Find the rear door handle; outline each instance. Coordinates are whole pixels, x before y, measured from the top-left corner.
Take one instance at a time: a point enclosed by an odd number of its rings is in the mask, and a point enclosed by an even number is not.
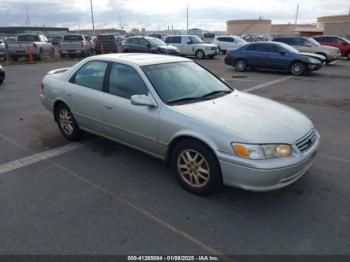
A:
[[[67,93],[67,96],[70,97],[72,96],[72,93]]]

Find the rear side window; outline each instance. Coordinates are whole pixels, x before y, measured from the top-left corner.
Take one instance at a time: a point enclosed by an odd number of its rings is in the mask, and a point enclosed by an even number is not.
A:
[[[29,42],[40,41],[39,36],[35,35],[20,35],[17,37],[17,41],[27,41]]]
[[[170,36],[172,37],[167,37],[166,41],[164,42],[168,43],[181,44],[181,37],[175,36]]]
[[[246,51],[258,51],[258,45],[254,44],[253,44],[251,45],[250,45],[246,47]]]
[[[82,35],[65,35],[63,40],[66,41],[82,41],[84,40]]]
[[[148,90],[144,82],[141,77],[135,69],[129,66],[115,63],[113,63],[111,69],[109,80],[109,93],[123,98],[130,99],[134,95],[148,94]]]
[[[78,85],[90,88],[95,90],[102,91],[103,89],[103,85],[105,73],[107,68],[108,64],[107,62],[99,61],[92,61],[83,65],[76,73],[72,82]]]

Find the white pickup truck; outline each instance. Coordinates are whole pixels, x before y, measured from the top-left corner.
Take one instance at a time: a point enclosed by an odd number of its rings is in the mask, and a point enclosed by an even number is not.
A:
[[[22,57],[28,57],[30,49],[32,53],[33,59],[37,59],[41,60],[45,55],[54,56],[54,50],[52,46],[48,41],[48,40],[44,35],[28,34],[18,34],[15,41],[11,42],[6,42],[7,53],[10,58],[15,61]]]
[[[207,57],[210,58],[214,58],[218,53],[218,47],[217,45],[205,43],[201,38],[195,35],[174,35],[172,36],[168,36],[165,40],[166,43],[174,46],[178,48],[180,52],[180,55],[193,56],[197,57],[199,59],[203,59]]]
[[[62,40],[59,44],[59,52],[61,56],[62,57],[73,56],[81,56],[86,57],[90,55],[91,53],[91,43],[86,39],[84,35],[80,34],[67,34],[63,36]]]

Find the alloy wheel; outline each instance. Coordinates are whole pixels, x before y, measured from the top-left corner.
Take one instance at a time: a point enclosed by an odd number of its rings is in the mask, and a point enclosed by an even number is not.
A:
[[[64,108],[63,107],[60,111],[59,116],[59,122],[62,129],[65,134],[69,136],[73,134],[74,130],[73,124],[73,120],[71,115],[69,111]]]
[[[204,186],[208,183],[210,176],[210,170],[209,165],[207,161],[204,156],[195,150],[191,149],[186,149],[179,154],[177,161],[177,168],[180,175],[184,182],[191,186],[191,187],[200,188]]]

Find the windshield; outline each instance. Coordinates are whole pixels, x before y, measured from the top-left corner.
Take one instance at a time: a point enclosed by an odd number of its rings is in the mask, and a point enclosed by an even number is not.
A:
[[[280,42],[278,42],[279,45],[288,51],[292,53],[299,53],[299,51],[293,47],[287,44]]]
[[[308,43],[312,45],[313,46],[320,46],[320,45],[317,41],[312,38],[307,38]]]
[[[167,45],[166,43],[161,40],[157,38],[151,37],[145,37],[145,38],[151,45],[152,46],[160,46]]]
[[[146,75],[154,87],[161,98],[166,103],[170,103],[179,99],[201,97],[214,92],[232,92],[232,90],[213,75],[200,66],[193,62],[180,62],[176,63],[161,64],[145,66],[143,68]]]
[[[338,38],[347,43],[350,43],[350,41],[344,38],[340,37]]]
[[[188,37],[191,42],[191,43],[195,44],[200,43],[204,43],[202,39],[200,37],[196,36],[190,36]]]
[[[82,41],[83,39],[82,35],[65,35],[63,41]]]

